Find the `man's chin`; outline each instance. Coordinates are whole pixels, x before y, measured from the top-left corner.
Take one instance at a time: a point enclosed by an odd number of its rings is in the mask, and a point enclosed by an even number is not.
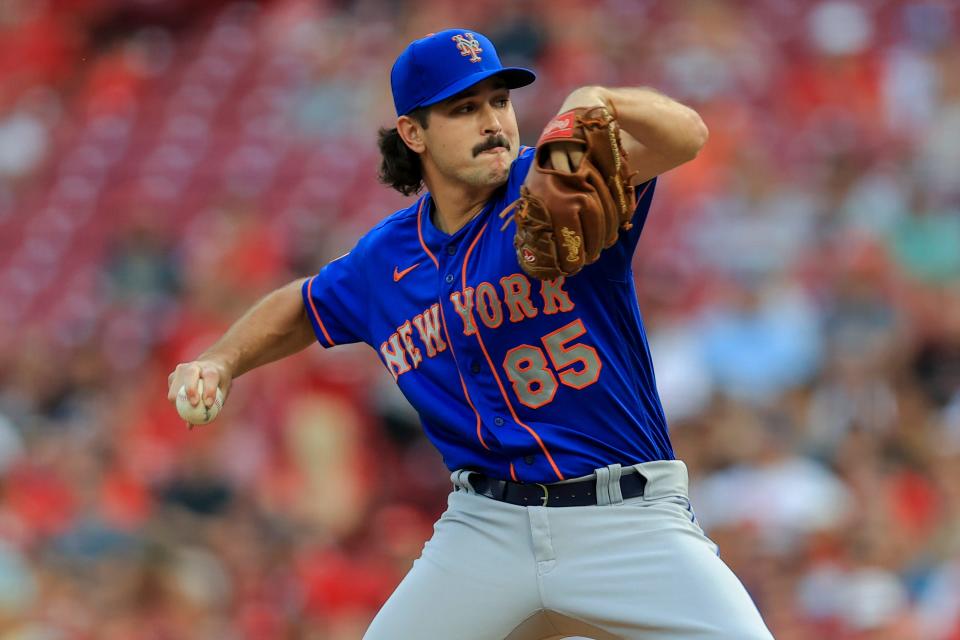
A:
[[[490,170],[491,179],[495,181],[506,181],[509,175],[510,167],[514,159],[509,152],[503,152],[495,155]]]
[[[506,169],[493,171],[489,174],[488,185],[494,187],[500,187],[508,181],[509,175],[509,164]]]
[[[464,182],[475,187],[485,187],[496,188],[501,186],[506,183],[509,177],[510,167],[512,163],[513,159],[506,154],[498,154],[499,156],[495,161],[485,166],[477,167],[473,171],[462,173],[461,178]]]

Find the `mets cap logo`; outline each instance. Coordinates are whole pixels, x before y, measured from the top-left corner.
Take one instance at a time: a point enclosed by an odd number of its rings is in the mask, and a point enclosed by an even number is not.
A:
[[[483,51],[475,36],[468,31],[461,35],[456,35],[451,38],[454,41],[462,56],[469,56],[471,64],[478,62],[482,59],[478,54]]]

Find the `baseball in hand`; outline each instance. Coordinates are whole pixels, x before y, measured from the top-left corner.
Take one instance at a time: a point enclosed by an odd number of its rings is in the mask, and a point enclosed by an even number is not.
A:
[[[218,386],[215,400],[211,407],[206,407],[203,397],[204,389],[203,379],[199,379],[197,389],[201,399],[197,406],[192,406],[187,396],[186,385],[181,386],[176,397],[176,405],[179,415],[186,421],[191,424],[198,425],[206,424],[213,420],[218,414],[223,405],[224,399],[223,393]]]

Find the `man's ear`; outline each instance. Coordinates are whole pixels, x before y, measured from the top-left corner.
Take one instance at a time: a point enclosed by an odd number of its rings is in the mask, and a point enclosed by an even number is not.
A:
[[[408,147],[416,153],[424,153],[425,146],[422,126],[414,119],[405,115],[399,117],[397,121],[397,129],[401,138]]]

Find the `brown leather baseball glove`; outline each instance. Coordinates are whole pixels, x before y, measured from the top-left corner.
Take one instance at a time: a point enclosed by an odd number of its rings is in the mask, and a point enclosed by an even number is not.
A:
[[[516,224],[515,246],[519,263],[528,276],[543,280],[553,279],[561,275],[571,275],[597,260],[602,250],[615,244],[621,228],[628,229],[636,203],[634,190],[629,183],[631,175],[615,117],[604,107],[574,109],[556,116],[544,129],[538,142],[533,164],[521,188],[521,197],[503,211],[502,218],[514,213]],[[583,147],[583,157],[573,171],[553,169],[550,150],[557,143],[570,143]]]

